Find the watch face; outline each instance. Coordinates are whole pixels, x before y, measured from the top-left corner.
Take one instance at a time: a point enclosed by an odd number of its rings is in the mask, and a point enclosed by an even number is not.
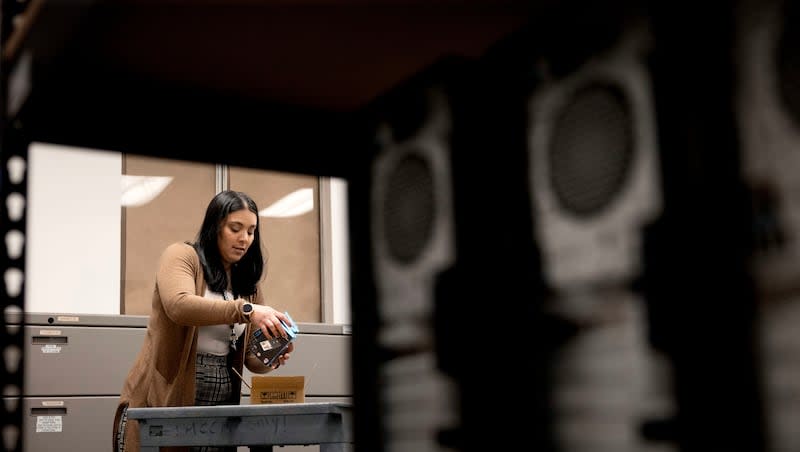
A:
[[[244,313],[246,314],[250,314],[253,310],[253,306],[250,304],[245,304],[243,307]]]

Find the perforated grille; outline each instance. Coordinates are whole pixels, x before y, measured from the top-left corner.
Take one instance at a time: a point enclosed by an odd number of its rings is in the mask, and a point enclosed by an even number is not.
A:
[[[634,141],[632,135],[631,113],[621,90],[609,84],[595,84],[578,90],[557,117],[554,127],[552,140],[548,149],[550,177],[557,199],[564,209],[578,216],[590,216],[602,210],[613,200],[624,184],[633,157]]]
[[[435,205],[432,169],[426,159],[416,153],[409,153],[401,159],[388,175],[383,203],[383,222],[385,229],[385,237],[391,257],[403,263],[410,263],[418,257],[431,237],[435,212]]]

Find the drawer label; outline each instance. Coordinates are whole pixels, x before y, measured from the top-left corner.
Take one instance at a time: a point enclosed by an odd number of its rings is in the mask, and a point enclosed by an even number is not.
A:
[[[58,315],[57,320],[63,322],[78,322],[80,317],[76,316],[59,316]]]
[[[42,406],[47,407],[63,407],[64,405],[64,401],[42,401]]]
[[[42,329],[44,330],[39,330],[39,334],[43,336],[47,335],[48,336],[57,336],[62,334],[61,330],[49,329]]]
[[[37,416],[36,425],[36,432],[39,433],[58,432],[62,432],[62,416]]]
[[[50,354],[51,353],[60,353],[61,349],[61,347],[55,344],[46,344],[41,347],[42,353]]]

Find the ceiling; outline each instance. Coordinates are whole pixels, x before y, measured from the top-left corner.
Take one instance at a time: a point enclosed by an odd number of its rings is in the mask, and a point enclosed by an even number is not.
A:
[[[354,171],[351,161],[369,163],[371,133],[359,115],[383,98],[443,61],[470,61],[490,55],[490,66],[508,49],[513,57],[500,60],[522,65],[510,71],[525,76],[535,62],[530,51],[547,52],[569,65],[605,39],[607,24],[615,21],[629,0],[598,2],[584,0],[27,0],[28,29],[20,49],[30,50],[34,61],[33,86],[20,117],[28,139],[83,147],[192,160],[204,160],[303,173],[349,177]],[[24,53],[7,51],[12,38],[3,47],[6,62]]]
[[[480,57],[491,45],[525,24],[534,9],[532,2],[519,0],[104,0],[45,1],[33,25],[30,40],[40,61],[59,61],[60,67],[112,69],[137,76],[262,100],[322,110],[352,111],[444,56]],[[549,2],[536,2],[538,9]]]

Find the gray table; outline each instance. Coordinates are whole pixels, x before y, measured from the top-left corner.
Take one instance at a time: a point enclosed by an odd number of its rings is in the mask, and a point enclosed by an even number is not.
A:
[[[318,444],[321,452],[350,452],[354,450],[352,427],[352,404],[336,402],[319,403],[268,404],[147,408],[129,408],[127,417],[138,421],[140,425],[141,452],[155,452],[164,446],[249,446],[251,450],[268,451],[275,445],[307,445]]]

